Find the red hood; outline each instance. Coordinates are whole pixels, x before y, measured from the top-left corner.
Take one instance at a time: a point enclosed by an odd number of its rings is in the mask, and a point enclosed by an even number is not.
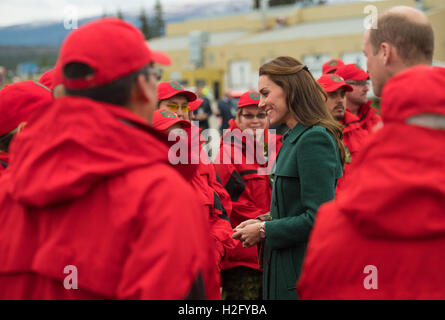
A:
[[[422,66],[416,66],[405,71],[392,78],[385,86],[383,90],[381,112],[385,125],[391,122],[401,122],[414,115],[424,113],[440,114],[445,115],[445,96],[444,92],[445,84],[445,68],[440,67]]]
[[[7,186],[10,194],[21,203],[33,206],[45,206],[74,199],[84,194],[101,181],[115,175],[160,161],[168,162],[168,151],[167,138],[147,125],[145,121],[129,111],[121,107],[96,102],[89,99],[73,97],[65,97],[55,101],[46,113],[42,114],[39,120],[28,127],[19,134],[12,145]]]
[[[374,108],[371,107],[372,102],[373,101],[369,100],[367,102],[360,107],[357,117],[360,119],[358,120],[363,120],[370,110]]]
[[[345,132],[351,131],[352,130],[357,126],[359,125],[360,121],[359,117],[358,117],[353,114],[348,110],[346,110],[345,113],[344,118],[339,122],[345,126],[344,131]]]
[[[358,116],[356,116],[353,114],[348,110],[346,110],[345,113],[344,117],[340,122],[343,124],[348,124],[354,122],[359,122],[360,120]]]
[[[356,158],[351,171],[349,180],[360,182],[348,184],[339,195],[335,204],[340,211],[348,216],[359,232],[377,238],[416,239],[445,235],[444,207],[445,203],[445,131],[423,128],[405,124],[402,120],[413,114],[431,112],[445,114],[445,91],[437,88],[438,84],[445,83],[445,69],[435,71],[429,67],[412,68],[411,70],[392,79],[385,88],[382,99],[385,123],[383,128],[374,134]]]

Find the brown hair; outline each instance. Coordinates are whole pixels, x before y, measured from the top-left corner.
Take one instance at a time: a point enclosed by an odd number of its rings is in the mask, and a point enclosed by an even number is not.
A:
[[[286,95],[286,101],[291,114],[297,122],[307,126],[311,126],[318,125],[324,127],[335,139],[339,153],[342,165],[345,163],[345,148],[342,142],[343,135],[341,126],[332,116],[326,107],[327,96],[325,92],[311,74],[306,66],[299,61],[291,57],[279,57],[271,61],[262,65],[259,71],[259,76],[268,75],[269,79],[282,88]]]
[[[383,42],[387,42],[395,47],[403,62],[409,65],[414,65],[422,63],[432,64],[434,49],[434,32],[430,23],[421,23],[414,21],[408,17],[399,13],[393,12],[379,15],[377,29],[370,29],[370,41],[373,47],[374,55],[378,53],[380,46]]]
[[[236,113],[235,119],[234,120],[237,125],[238,127],[239,125],[239,120],[241,115],[242,109],[243,108],[238,108],[237,112]]]

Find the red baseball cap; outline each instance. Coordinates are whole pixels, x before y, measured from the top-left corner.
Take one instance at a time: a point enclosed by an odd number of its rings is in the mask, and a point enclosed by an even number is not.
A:
[[[197,109],[201,106],[204,101],[205,100],[199,99],[197,99],[189,103],[190,112],[191,111],[193,111]]]
[[[158,94],[158,99],[159,101],[168,99],[179,94],[184,94],[189,102],[194,101],[198,98],[197,97],[196,94],[190,91],[185,90],[182,85],[178,82],[174,81],[166,81],[168,82],[163,82],[159,84],[157,88]]]
[[[49,107],[53,100],[51,90],[39,83],[31,80],[5,86],[0,92],[0,136],[2,136],[17,128],[21,122],[27,121],[30,116],[36,109]]]
[[[103,85],[125,76],[142,68],[150,63],[157,63],[167,65],[171,63],[170,58],[164,53],[157,51],[150,50],[141,31],[132,25],[122,20],[115,18],[104,18],[99,20],[88,23],[75,30],[70,33],[62,45],[59,56],[58,62],[59,66],[56,70],[61,73],[62,84],[67,88],[77,90],[85,89]],[[74,62],[86,64],[94,70],[93,75],[83,79],[68,79],[63,76],[63,71],[66,65]]]
[[[369,78],[369,74],[362,69],[359,65],[355,64],[347,64],[338,68],[335,74],[340,76],[341,77],[345,80],[350,80],[359,81],[368,80]]]
[[[152,126],[156,129],[160,131],[163,131],[178,123],[182,124],[184,128],[190,127],[191,125],[189,121],[179,119],[176,114],[164,108],[165,109],[156,110],[154,113]]]
[[[345,82],[343,78],[337,75],[333,74],[325,74],[320,77],[317,81],[322,87],[326,92],[331,93],[329,92],[334,92],[339,89],[345,87],[346,91],[350,92],[353,91],[353,88]]]
[[[54,69],[52,69],[50,70],[45,72],[40,78],[38,82],[42,84],[48,88],[52,90],[53,88],[53,77]]]
[[[259,93],[255,91],[248,91],[244,93],[243,93],[240,98],[238,102],[238,108],[241,108],[247,106],[254,105],[258,106],[260,101],[260,93]]]
[[[342,60],[338,59],[332,59],[323,64],[322,71],[323,74],[335,72],[338,68],[344,65],[344,63]]]

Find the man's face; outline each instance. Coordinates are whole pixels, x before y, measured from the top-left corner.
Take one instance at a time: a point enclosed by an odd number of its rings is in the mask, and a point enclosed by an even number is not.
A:
[[[341,88],[333,92],[328,93],[328,98],[326,104],[326,105],[328,109],[332,115],[337,121],[341,121],[344,117],[346,108],[345,105],[345,92],[346,94],[345,88]]]
[[[363,42],[363,51],[367,59],[367,71],[370,75],[374,92],[375,95],[379,97],[381,96],[383,88],[388,78],[385,75],[386,66],[384,64],[380,49],[376,56],[374,53],[374,49],[370,41],[370,30],[367,30],[364,35]]]
[[[190,121],[189,116],[189,112],[188,101],[186,97],[183,95],[179,94],[177,95],[165,100],[162,100],[160,104],[160,108],[167,108],[168,110],[173,112],[181,119]]]
[[[142,112],[144,114],[139,114],[149,122],[147,123],[152,123],[153,119],[153,112],[155,111],[157,103],[157,80],[155,76],[150,73],[148,80],[149,81],[145,80],[145,77],[141,76],[144,80],[144,89],[146,93],[147,99],[148,97],[146,107]]]
[[[368,102],[367,94],[369,90],[368,80],[356,81],[350,80],[346,80],[346,81],[353,89],[353,91],[349,92],[346,93],[346,99],[347,99],[353,103],[358,105],[362,105]]]
[[[53,95],[54,99],[57,99],[62,97],[65,96],[65,87],[61,84],[57,85],[53,88]]]

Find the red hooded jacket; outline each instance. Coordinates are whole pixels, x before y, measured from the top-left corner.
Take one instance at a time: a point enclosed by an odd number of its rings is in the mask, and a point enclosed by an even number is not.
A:
[[[208,158],[206,152],[202,147],[200,131],[199,127],[193,126],[186,129],[190,138],[190,143],[200,147],[195,149],[191,148],[192,152],[200,150],[195,156],[199,156],[199,163],[197,173],[191,180],[191,184],[197,195],[200,199],[200,203],[204,205],[205,210],[208,214],[210,222],[211,234],[215,242],[217,253],[216,259],[219,270],[221,268],[221,262],[228,252],[236,246],[236,242],[232,237],[232,229],[229,217],[232,209],[232,203],[228,193],[219,181],[214,166]]]
[[[219,298],[219,286],[210,246],[207,221],[196,214],[197,208],[195,194],[183,177],[189,178],[191,174],[184,172],[184,177],[167,162],[168,147],[156,131],[147,126],[145,121],[124,108],[97,102],[84,98],[67,97],[56,100],[40,118],[15,138],[11,148],[11,164],[0,180],[0,299],[182,299],[188,296],[196,298]],[[64,282],[67,276],[64,271],[67,266],[76,266],[78,289],[65,289]]]
[[[357,116],[360,120],[361,126],[364,130],[366,130],[370,133],[374,132],[374,129],[376,125],[382,122],[382,118],[377,114],[377,110],[376,110],[372,107],[371,106],[372,102],[370,99],[367,103],[362,105]]]
[[[340,122],[344,125],[343,132],[343,143],[347,148],[349,152],[346,160],[345,167],[343,171],[343,175],[337,182],[337,192],[343,188],[344,184],[348,174],[350,167],[356,156],[358,152],[366,140],[369,133],[360,126],[360,121],[358,117],[357,117],[347,110],[346,111],[343,120]]]
[[[3,171],[7,168],[9,161],[9,157],[8,153],[2,152],[0,152],[0,175],[1,175]]]
[[[309,243],[301,277],[297,289],[302,299],[445,299],[445,221],[444,217],[445,191],[445,130],[406,124],[407,119],[418,114],[439,114],[445,117],[445,94],[443,88],[445,81],[445,68],[418,66],[401,73],[390,80],[384,88],[382,99],[382,112],[384,127],[373,135],[357,157],[351,177],[358,184],[348,184],[335,201],[327,203],[320,208]]]
[[[229,122],[229,129],[221,139],[220,147],[220,151],[216,158],[215,165],[216,170],[232,200],[232,211],[230,219],[233,228],[246,220],[255,218],[270,211],[270,204],[272,192],[270,178],[269,174],[262,174],[259,170],[265,170],[268,164],[273,164],[276,156],[281,146],[281,136],[270,133],[266,129],[265,134],[265,141],[274,140],[276,143],[276,153],[270,157],[265,165],[259,164],[257,157],[254,156],[252,164],[248,164],[246,154],[248,147],[252,147],[248,142],[241,137],[236,140],[237,134],[234,139],[229,136],[232,130],[239,129],[234,120],[232,118]],[[223,269],[232,268],[238,266],[244,266],[255,269],[259,269],[258,264],[257,247],[243,248],[241,242],[237,241],[236,249],[232,250],[223,262]],[[236,162],[236,153],[242,155],[241,161]],[[229,163],[224,161],[225,155]],[[264,156],[262,149],[261,156]]]
[[[29,123],[33,118],[33,113],[37,113],[37,117],[54,101],[50,90],[35,81],[29,80],[5,86],[0,92],[0,137],[7,134],[18,127],[23,122]],[[7,153],[0,151],[0,173],[5,170],[9,163],[9,157]]]

